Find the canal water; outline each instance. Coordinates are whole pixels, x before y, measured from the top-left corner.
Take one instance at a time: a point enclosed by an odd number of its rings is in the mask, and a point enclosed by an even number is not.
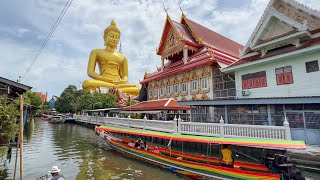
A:
[[[185,179],[185,177],[179,176],[160,168],[143,163],[135,160],[131,160],[115,152],[98,137],[91,129],[75,124],[51,124],[40,119],[36,119],[33,126],[29,124],[25,131],[24,152],[24,179],[29,180],[34,180],[46,174],[50,170],[52,165],[58,165],[61,170],[61,174],[63,174],[67,180],[93,180],[116,179],[163,179],[167,180],[176,179]],[[15,152],[15,147],[13,150],[11,161],[8,165],[8,175],[7,179],[13,179]],[[19,169],[17,169],[17,174],[19,179]]]
[[[113,151],[100,137],[96,136],[93,130],[76,124],[51,124],[40,119],[36,119],[26,125],[24,134],[24,180],[35,180],[39,177],[48,173],[52,165],[58,165],[61,170],[61,174],[63,174],[67,180],[107,180],[126,179],[167,180],[188,179],[184,176],[177,175],[157,167],[135,160],[129,159]],[[8,168],[8,174],[5,179],[13,179],[15,154],[16,150],[14,147],[12,155],[11,162],[7,164]],[[304,172],[304,174],[315,180],[320,179],[318,174]],[[17,170],[17,179],[19,179],[19,167]]]

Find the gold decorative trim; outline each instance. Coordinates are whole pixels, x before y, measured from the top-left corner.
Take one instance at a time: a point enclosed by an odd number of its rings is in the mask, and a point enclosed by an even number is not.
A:
[[[198,74],[194,71],[192,71],[190,76],[189,80],[192,80],[199,79]]]
[[[186,96],[182,96],[181,101],[187,101]]]
[[[201,100],[208,100],[209,98],[205,92],[202,92]]]
[[[195,95],[193,95],[191,99],[192,101],[196,101],[199,100],[197,96]]]
[[[190,78],[190,72],[185,72],[182,76],[181,82],[183,83],[184,82],[188,82]]]
[[[202,71],[201,76],[201,78],[207,77],[211,77],[211,71],[209,67],[207,66],[205,66]]]

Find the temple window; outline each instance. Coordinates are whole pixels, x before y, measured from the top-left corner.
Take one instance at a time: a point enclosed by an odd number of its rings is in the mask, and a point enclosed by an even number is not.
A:
[[[316,61],[310,61],[305,63],[306,67],[306,72],[308,73],[315,72],[319,71],[319,65],[318,60],[314,60]]]
[[[149,98],[152,98],[153,94],[152,96],[153,90],[149,90]]]
[[[290,66],[287,66],[278,68],[275,69],[277,85],[290,84],[294,83],[293,82],[292,67]]]
[[[155,89],[154,90],[153,96],[156,97],[158,96],[158,91],[159,90]]]
[[[205,90],[208,89],[208,78],[202,78],[201,81],[201,90]]]
[[[182,83],[181,86],[181,92],[187,92],[187,83]]]
[[[175,84],[173,87],[173,93],[176,94],[178,93],[178,84]]]
[[[167,86],[166,89],[166,95],[170,95],[171,93],[171,86]]]
[[[162,88],[158,89],[160,90],[160,96],[164,96],[164,89]]]
[[[253,73],[242,75],[242,88],[243,90],[248,89],[252,89],[256,88],[267,87],[267,84],[266,71],[261,71],[259,72]]]
[[[198,90],[198,80],[193,80],[192,82],[192,86],[191,90],[194,91]]]

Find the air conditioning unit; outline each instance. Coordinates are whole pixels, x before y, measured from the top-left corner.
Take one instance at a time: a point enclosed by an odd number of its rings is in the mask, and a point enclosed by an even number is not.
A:
[[[250,91],[246,90],[243,90],[242,92],[242,96],[249,96],[250,95]]]

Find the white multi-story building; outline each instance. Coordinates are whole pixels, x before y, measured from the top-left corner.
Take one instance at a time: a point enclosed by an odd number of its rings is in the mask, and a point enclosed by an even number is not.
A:
[[[226,122],[235,124],[272,125],[282,125],[285,118],[289,121],[293,139],[305,140],[308,144],[320,144],[320,73],[319,69],[320,49],[320,12],[307,7],[292,0],[271,0],[250,38],[240,54],[240,60],[221,70],[221,72],[235,78],[236,90],[236,99],[227,98],[218,100],[204,101],[192,101],[179,103],[184,105],[203,106],[209,106],[214,107],[214,113],[223,116]]]

